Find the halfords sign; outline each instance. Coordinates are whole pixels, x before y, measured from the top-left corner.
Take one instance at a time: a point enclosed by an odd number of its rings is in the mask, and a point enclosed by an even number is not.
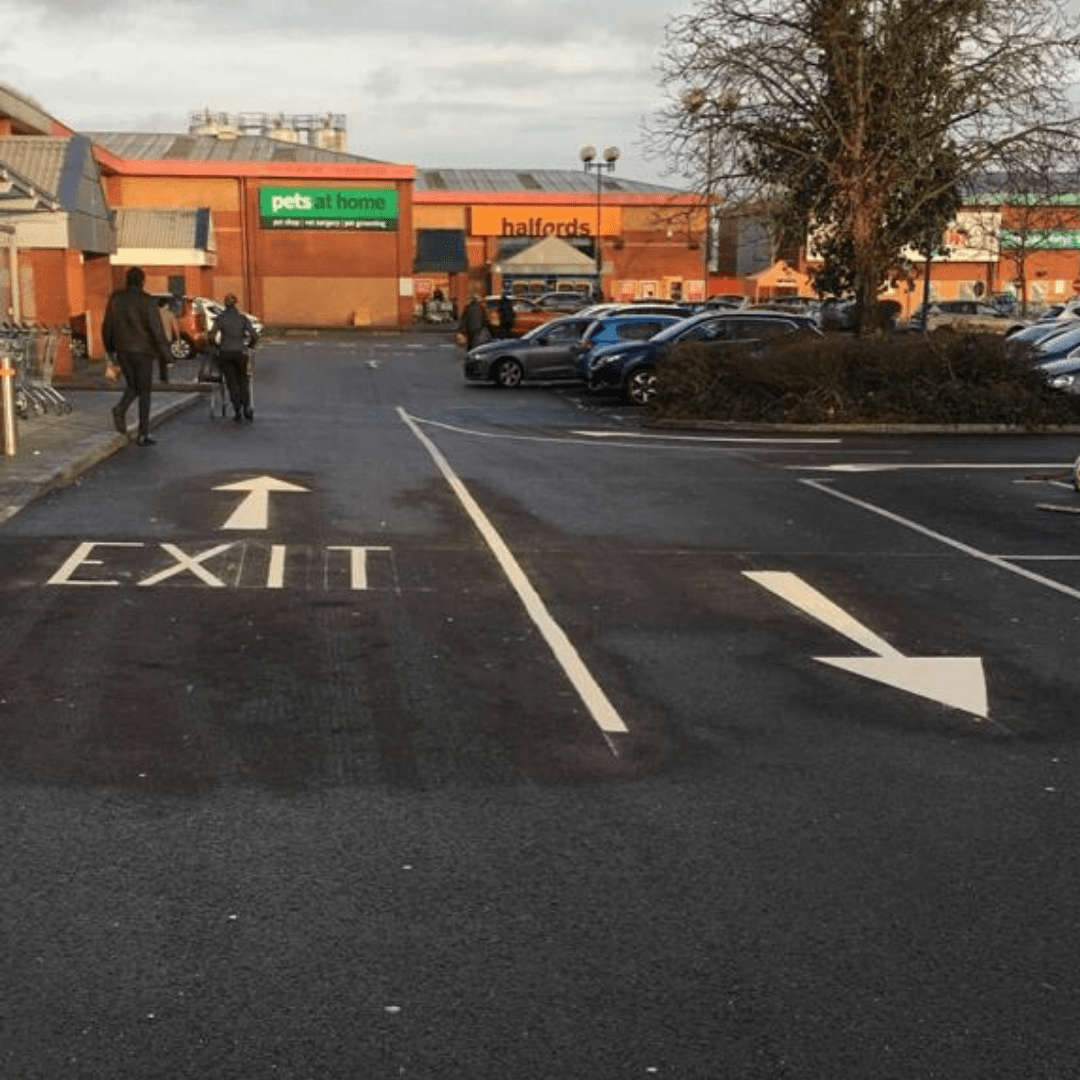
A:
[[[596,209],[555,206],[474,206],[471,211],[471,234],[475,236],[516,237],[539,239],[552,236],[562,238],[590,238],[596,235],[598,221]],[[615,208],[602,208],[599,217],[601,236],[619,236],[622,232],[622,210]]]
[[[273,229],[363,229],[396,230],[398,221],[398,193],[393,189],[339,188],[287,188],[267,187],[259,190],[260,219],[262,227]]]

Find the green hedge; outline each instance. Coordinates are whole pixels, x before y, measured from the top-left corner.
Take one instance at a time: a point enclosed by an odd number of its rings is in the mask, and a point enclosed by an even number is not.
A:
[[[911,333],[873,339],[836,335],[809,342],[805,339],[769,342],[762,353],[722,344],[690,343],[678,347],[662,366],[658,393],[649,407],[656,418],[785,423],[877,423],[992,424],[1031,427],[1080,423],[1080,396],[1052,392],[1032,365],[1030,352],[1021,353],[998,335],[935,334],[928,337]]]

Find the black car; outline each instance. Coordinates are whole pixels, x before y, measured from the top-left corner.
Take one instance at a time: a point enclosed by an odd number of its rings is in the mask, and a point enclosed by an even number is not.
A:
[[[645,342],[621,343],[596,350],[589,359],[586,383],[590,390],[617,389],[629,402],[646,405],[656,393],[659,367],[679,344],[694,341],[731,342],[752,350],[760,349],[767,339],[798,334],[819,339],[822,335],[813,318],[802,315],[766,311],[729,310],[704,312],[670,326]]]

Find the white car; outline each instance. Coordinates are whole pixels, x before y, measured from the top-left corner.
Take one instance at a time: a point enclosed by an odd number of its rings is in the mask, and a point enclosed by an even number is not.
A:
[[[928,311],[921,308],[912,316],[909,325],[912,330],[944,331],[993,333],[1007,336],[1022,329],[1027,325],[1024,321],[1011,316],[988,304],[975,300],[944,300],[931,303]]]
[[[204,313],[207,332],[210,332],[217,317],[224,309],[224,304],[216,300],[200,297],[194,297],[193,303],[200,305]],[[238,309],[251,323],[257,335],[262,338],[264,330],[264,324],[255,316],[248,312]]]

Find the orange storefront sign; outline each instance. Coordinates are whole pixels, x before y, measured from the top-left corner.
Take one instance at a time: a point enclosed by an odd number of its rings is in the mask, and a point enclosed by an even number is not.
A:
[[[555,206],[473,206],[470,215],[470,231],[472,236],[518,237],[541,239],[552,236],[563,238],[594,237],[597,227],[597,213],[595,208]],[[603,236],[616,236],[622,233],[622,210],[618,208],[602,208],[600,212],[600,229]]]

